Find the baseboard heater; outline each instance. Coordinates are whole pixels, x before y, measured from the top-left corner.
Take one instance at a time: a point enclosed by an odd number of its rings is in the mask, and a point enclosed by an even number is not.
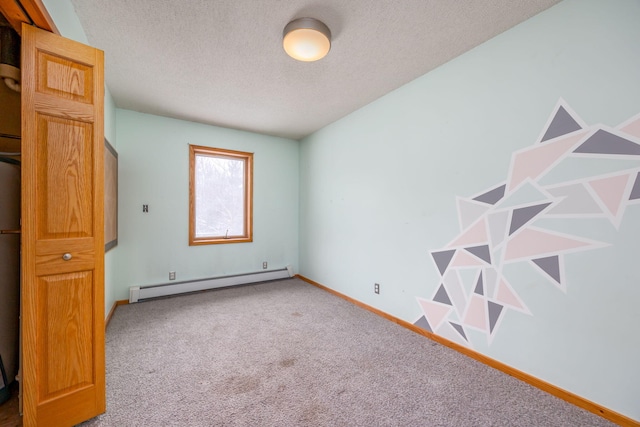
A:
[[[243,274],[218,277],[194,280],[162,284],[130,287],[129,303],[134,303],[142,300],[199,291],[245,284],[255,283],[292,277],[293,271],[291,265],[286,268],[282,269]]]

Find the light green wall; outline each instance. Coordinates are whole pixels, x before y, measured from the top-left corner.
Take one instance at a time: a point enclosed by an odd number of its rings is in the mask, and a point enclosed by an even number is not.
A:
[[[133,286],[167,283],[169,271],[176,271],[178,281],[262,271],[262,262],[267,261],[270,269],[283,268],[290,264],[297,271],[298,257],[298,142],[290,140],[117,109],[117,133],[119,157],[119,241],[116,262],[116,299],[128,299],[128,287]],[[189,168],[188,144],[250,152],[254,153],[254,242],[248,243],[188,246]],[[142,204],[149,204],[149,213],[142,213]]]
[[[69,0],[42,0],[45,6],[56,26],[62,36],[85,44],[89,44],[88,40],[72,5]],[[105,317],[109,313],[115,301],[115,281],[113,272],[116,268],[114,261],[115,254],[118,250],[117,246],[105,254]],[[115,111],[115,103],[107,87],[105,85],[104,108],[104,130],[105,136],[113,147],[117,150]]]
[[[640,1],[567,0],[304,139],[300,149],[300,274],[411,323],[422,315],[416,297],[431,298],[441,281],[429,252],[443,247],[459,233],[455,196],[467,197],[506,181],[512,152],[534,144],[559,98],[563,98],[589,124],[603,123],[612,127],[640,112]],[[491,344],[477,340],[475,350],[640,421],[640,373],[636,362],[640,359],[638,285],[640,274],[628,257],[638,253],[640,211],[635,207],[626,213],[630,216],[615,236],[615,251],[567,258],[568,283],[574,284],[565,296],[559,290],[536,288],[529,270],[509,271],[532,305],[533,317],[511,312]],[[616,233],[606,221],[598,233]],[[380,296],[373,293],[374,282],[381,285]]]

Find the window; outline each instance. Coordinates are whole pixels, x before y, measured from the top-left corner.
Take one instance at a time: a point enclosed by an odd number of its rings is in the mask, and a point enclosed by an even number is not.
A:
[[[244,152],[190,145],[190,204],[189,245],[252,242],[252,192],[253,154]]]

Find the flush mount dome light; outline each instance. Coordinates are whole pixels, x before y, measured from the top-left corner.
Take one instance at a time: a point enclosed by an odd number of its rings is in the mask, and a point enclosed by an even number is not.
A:
[[[283,34],[283,47],[287,54],[296,60],[309,62],[318,60],[326,56],[330,49],[331,45],[331,33],[328,27],[324,23],[312,18],[300,18],[290,22],[284,29]]]

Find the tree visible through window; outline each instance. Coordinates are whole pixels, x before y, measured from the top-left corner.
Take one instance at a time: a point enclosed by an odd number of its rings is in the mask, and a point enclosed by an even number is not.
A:
[[[252,242],[252,173],[253,153],[242,152],[190,145],[190,245],[244,242]]]

